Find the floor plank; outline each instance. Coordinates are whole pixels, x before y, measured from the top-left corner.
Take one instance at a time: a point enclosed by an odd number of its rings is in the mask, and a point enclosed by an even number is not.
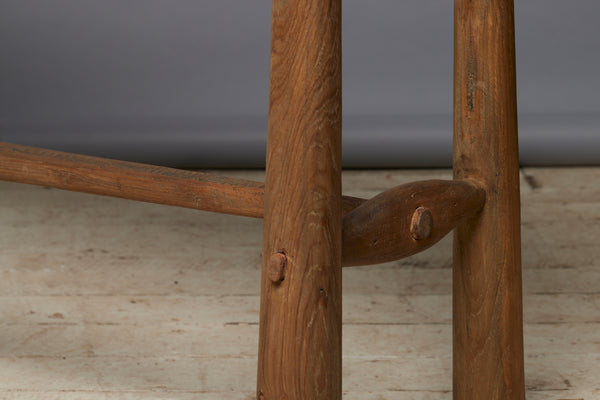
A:
[[[205,399],[252,399],[255,386],[262,221],[0,182],[0,399]],[[526,168],[521,173],[526,374],[528,399],[600,399],[600,270],[600,185],[600,168]],[[431,249],[398,262],[344,270],[344,399],[451,400],[451,236]],[[368,198],[391,187],[419,179],[451,179],[449,170],[417,170],[409,171],[348,171],[343,174],[344,193]],[[218,171],[260,181],[265,178],[261,171]]]
[[[247,392],[253,389],[255,382],[256,363],[254,359],[229,357],[200,358],[190,357],[81,357],[75,356],[41,357],[0,358],[3,379],[0,383],[0,390],[47,390],[51,391],[80,390],[110,391],[149,390],[210,392]],[[346,358],[343,362],[343,389],[348,392],[364,391],[366,387],[388,392],[412,391],[419,392],[447,392],[451,390],[451,356],[426,357],[421,355],[381,359],[366,359]],[[596,354],[553,355],[526,356],[526,363],[529,373],[525,381],[528,391],[563,391],[581,388],[599,389],[597,377],[592,371],[600,361],[600,355]],[[568,368],[569,374],[564,374],[563,368]]]
[[[253,358],[257,357],[258,327],[256,323],[223,324],[198,321],[193,324],[183,324],[178,322],[165,321],[152,324],[152,330],[141,325],[103,324],[4,324],[0,341],[0,357],[60,357],[64,356],[91,357],[152,357],[159,354],[165,357],[226,358]],[[446,356],[450,354],[452,329],[450,324],[378,325],[362,325],[344,324],[343,329],[343,358],[386,360],[384,359]],[[525,324],[525,345],[529,355],[593,354],[598,352],[600,323],[564,323],[560,324]]]

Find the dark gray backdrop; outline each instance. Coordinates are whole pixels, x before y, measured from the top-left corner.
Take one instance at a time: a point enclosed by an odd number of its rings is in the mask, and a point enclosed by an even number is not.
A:
[[[262,167],[265,154],[271,1],[233,0],[0,0],[0,140],[125,159],[185,167]],[[450,166],[452,123],[452,0],[343,0],[344,164],[348,167]],[[526,165],[571,164],[600,164],[600,26],[598,19],[600,4],[597,0],[516,0],[517,66],[520,120],[521,162]]]

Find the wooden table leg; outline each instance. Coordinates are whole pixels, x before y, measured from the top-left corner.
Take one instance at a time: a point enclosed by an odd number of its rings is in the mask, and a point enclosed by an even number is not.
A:
[[[257,399],[281,400],[341,399],[341,329],[342,325],[341,276],[341,0],[273,0],[270,97],[266,176],[258,367]]]
[[[513,0],[455,0],[454,121],[454,176],[459,179],[471,178],[481,182],[487,193],[487,201],[480,215],[459,227],[455,232],[454,247],[453,338],[454,400],[495,399],[521,400],[525,398],[523,358],[519,181]]]

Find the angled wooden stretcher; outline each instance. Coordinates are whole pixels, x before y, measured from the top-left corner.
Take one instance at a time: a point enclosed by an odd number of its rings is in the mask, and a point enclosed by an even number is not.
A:
[[[369,200],[341,196],[341,0],[273,0],[268,142],[265,184],[201,173],[52,151],[0,142],[0,179],[17,182],[264,219],[258,368],[257,399],[290,400],[341,399],[342,266],[359,266],[396,260],[429,248],[454,228],[453,317],[453,398],[460,400],[524,399],[519,189],[513,0],[455,0],[454,95],[454,181],[421,181],[390,189]]]

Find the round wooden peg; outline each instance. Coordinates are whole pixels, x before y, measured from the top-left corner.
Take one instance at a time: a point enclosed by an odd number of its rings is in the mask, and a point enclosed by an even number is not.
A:
[[[410,227],[411,236],[416,240],[420,240],[427,239],[431,234],[433,226],[433,218],[431,210],[427,208],[423,207],[418,207],[413,214]]]
[[[268,275],[270,280],[275,283],[281,282],[285,278],[285,274],[287,265],[287,258],[285,254],[281,253],[275,253],[270,258]]]

